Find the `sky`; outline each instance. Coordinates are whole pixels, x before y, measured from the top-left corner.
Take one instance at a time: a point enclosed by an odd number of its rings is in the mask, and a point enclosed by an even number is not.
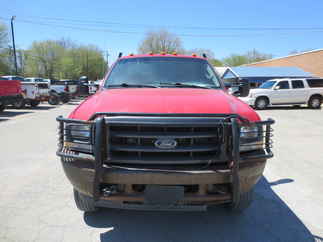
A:
[[[136,53],[139,44],[144,38],[147,31],[165,29],[177,35],[181,38],[185,49],[203,48],[210,49],[214,52],[216,58],[221,59],[231,54],[241,54],[253,49],[278,57],[287,55],[292,51],[299,51],[323,48],[323,1],[319,0],[266,0],[246,0],[242,1],[212,0],[189,1],[179,0],[134,0],[130,1],[120,0],[116,1],[100,0],[90,1],[76,0],[1,0],[0,21],[6,23],[10,28],[10,16],[17,16],[14,22],[16,47],[26,49],[35,41],[66,38],[75,41],[80,44],[95,44],[103,51],[109,53],[109,62],[115,61],[119,52],[126,54]]]

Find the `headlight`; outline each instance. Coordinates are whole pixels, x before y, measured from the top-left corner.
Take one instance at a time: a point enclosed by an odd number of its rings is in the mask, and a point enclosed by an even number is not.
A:
[[[70,130],[70,134],[73,138],[74,137],[89,138],[91,133],[91,127],[88,125],[74,125],[71,124],[67,126]]]
[[[262,149],[263,147],[263,140],[262,127],[255,125],[252,125],[248,126],[242,126],[240,130],[240,151],[246,151]]]
[[[89,153],[93,153],[92,152],[91,131],[92,133],[91,125],[79,124],[66,124],[65,128],[65,132],[66,140],[64,144],[64,146],[74,151]]]

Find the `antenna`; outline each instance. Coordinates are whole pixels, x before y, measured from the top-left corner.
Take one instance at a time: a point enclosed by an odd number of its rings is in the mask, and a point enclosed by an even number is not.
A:
[[[123,54],[121,53],[123,52],[119,52],[118,57],[119,58],[121,58]]]

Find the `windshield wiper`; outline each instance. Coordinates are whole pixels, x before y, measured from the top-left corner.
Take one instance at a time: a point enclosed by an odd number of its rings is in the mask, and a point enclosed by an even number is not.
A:
[[[151,85],[147,84],[134,84],[120,83],[122,84],[108,85],[107,88],[120,88],[118,87],[127,88],[158,88],[158,86]]]
[[[196,88],[211,89],[215,87],[213,87],[200,85],[194,84],[189,84],[177,82],[175,83],[169,83],[165,82],[164,84],[163,82],[159,84],[163,85],[172,86],[178,87],[189,88]]]

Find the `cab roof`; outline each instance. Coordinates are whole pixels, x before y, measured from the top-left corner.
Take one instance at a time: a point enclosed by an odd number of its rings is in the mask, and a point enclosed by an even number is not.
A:
[[[204,60],[208,59],[194,54],[190,55],[174,54],[164,54],[160,53],[162,54],[128,54],[130,55],[120,57],[119,59],[126,59],[135,58],[154,57],[168,57],[181,58],[185,58],[202,59]]]

